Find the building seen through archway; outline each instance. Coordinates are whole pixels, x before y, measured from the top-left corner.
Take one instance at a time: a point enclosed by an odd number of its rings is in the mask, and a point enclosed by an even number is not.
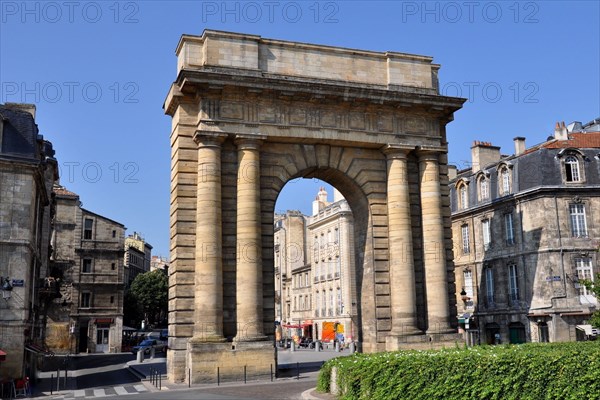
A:
[[[354,226],[352,212],[348,204],[339,191],[334,189],[333,201],[328,201],[328,193],[322,186],[312,203],[312,213],[308,216],[296,211],[275,214],[274,231],[275,303],[276,339],[281,345],[291,339],[299,342],[302,338],[314,341],[319,340],[326,343],[337,341],[348,343],[354,340],[356,312],[356,300],[354,242]]]

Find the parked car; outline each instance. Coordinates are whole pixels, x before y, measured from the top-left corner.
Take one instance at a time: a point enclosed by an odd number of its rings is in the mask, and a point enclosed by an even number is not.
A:
[[[154,347],[155,351],[160,351],[164,352],[166,347],[166,343],[160,343],[156,340],[152,339],[145,339],[138,345],[133,347],[131,352],[135,354],[139,351],[143,351],[145,355],[146,354],[150,354],[151,349]]]

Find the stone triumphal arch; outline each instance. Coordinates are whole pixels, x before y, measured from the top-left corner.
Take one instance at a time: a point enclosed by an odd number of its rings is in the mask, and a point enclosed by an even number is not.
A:
[[[171,380],[214,381],[219,366],[221,375],[240,375],[245,364],[249,375],[267,373],[275,363],[274,332],[273,218],[276,198],[287,181],[300,177],[317,177],[334,185],[350,203],[355,219],[355,246],[358,339],[363,352],[396,349],[416,334],[430,338],[454,331],[455,313],[447,171],[447,147],[445,127],[465,100],[438,95],[438,68],[429,57],[392,52],[383,53],[267,39],[258,36],[205,30],[202,36],[183,35],[177,47],[178,73],[165,102],[165,112],[172,116],[171,223],[171,242],[168,373]]]

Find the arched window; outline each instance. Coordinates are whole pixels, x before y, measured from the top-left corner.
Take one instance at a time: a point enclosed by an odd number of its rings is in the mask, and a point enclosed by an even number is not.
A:
[[[567,182],[580,182],[581,178],[579,166],[579,161],[576,157],[571,155],[565,158],[564,164],[565,168],[565,177]]]
[[[459,189],[460,201],[460,209],[464,209],[468,207],[468,193],[466,185],[462,184]]]
[[[511,193],[511,175],[510,171],[508,167],[505,166],[500,169],[499,174],[499,187],[501,195],[503,196],[507,195]]]
[[[479,179],[478,182],[479,200],[482,201],[489,199],[490,196],[489,191],[489,182],[486,178],[486,177],[482,175]]]

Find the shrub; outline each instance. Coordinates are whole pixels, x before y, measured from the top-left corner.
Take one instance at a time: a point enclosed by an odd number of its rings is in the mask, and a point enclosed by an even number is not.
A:
[[[327,392],[330,388],[331,369],[335,366],[339,372],[337,382],[343,399],[536,399],[587,399],[600,398],[600,342],[580,342],[573,343],[531,344],[495,346],[481,346],[464,349],[451,349],[420,351],[414,350],[368,354],[356,354],[330,360],[321,368],[317,387],[319,391]]]

